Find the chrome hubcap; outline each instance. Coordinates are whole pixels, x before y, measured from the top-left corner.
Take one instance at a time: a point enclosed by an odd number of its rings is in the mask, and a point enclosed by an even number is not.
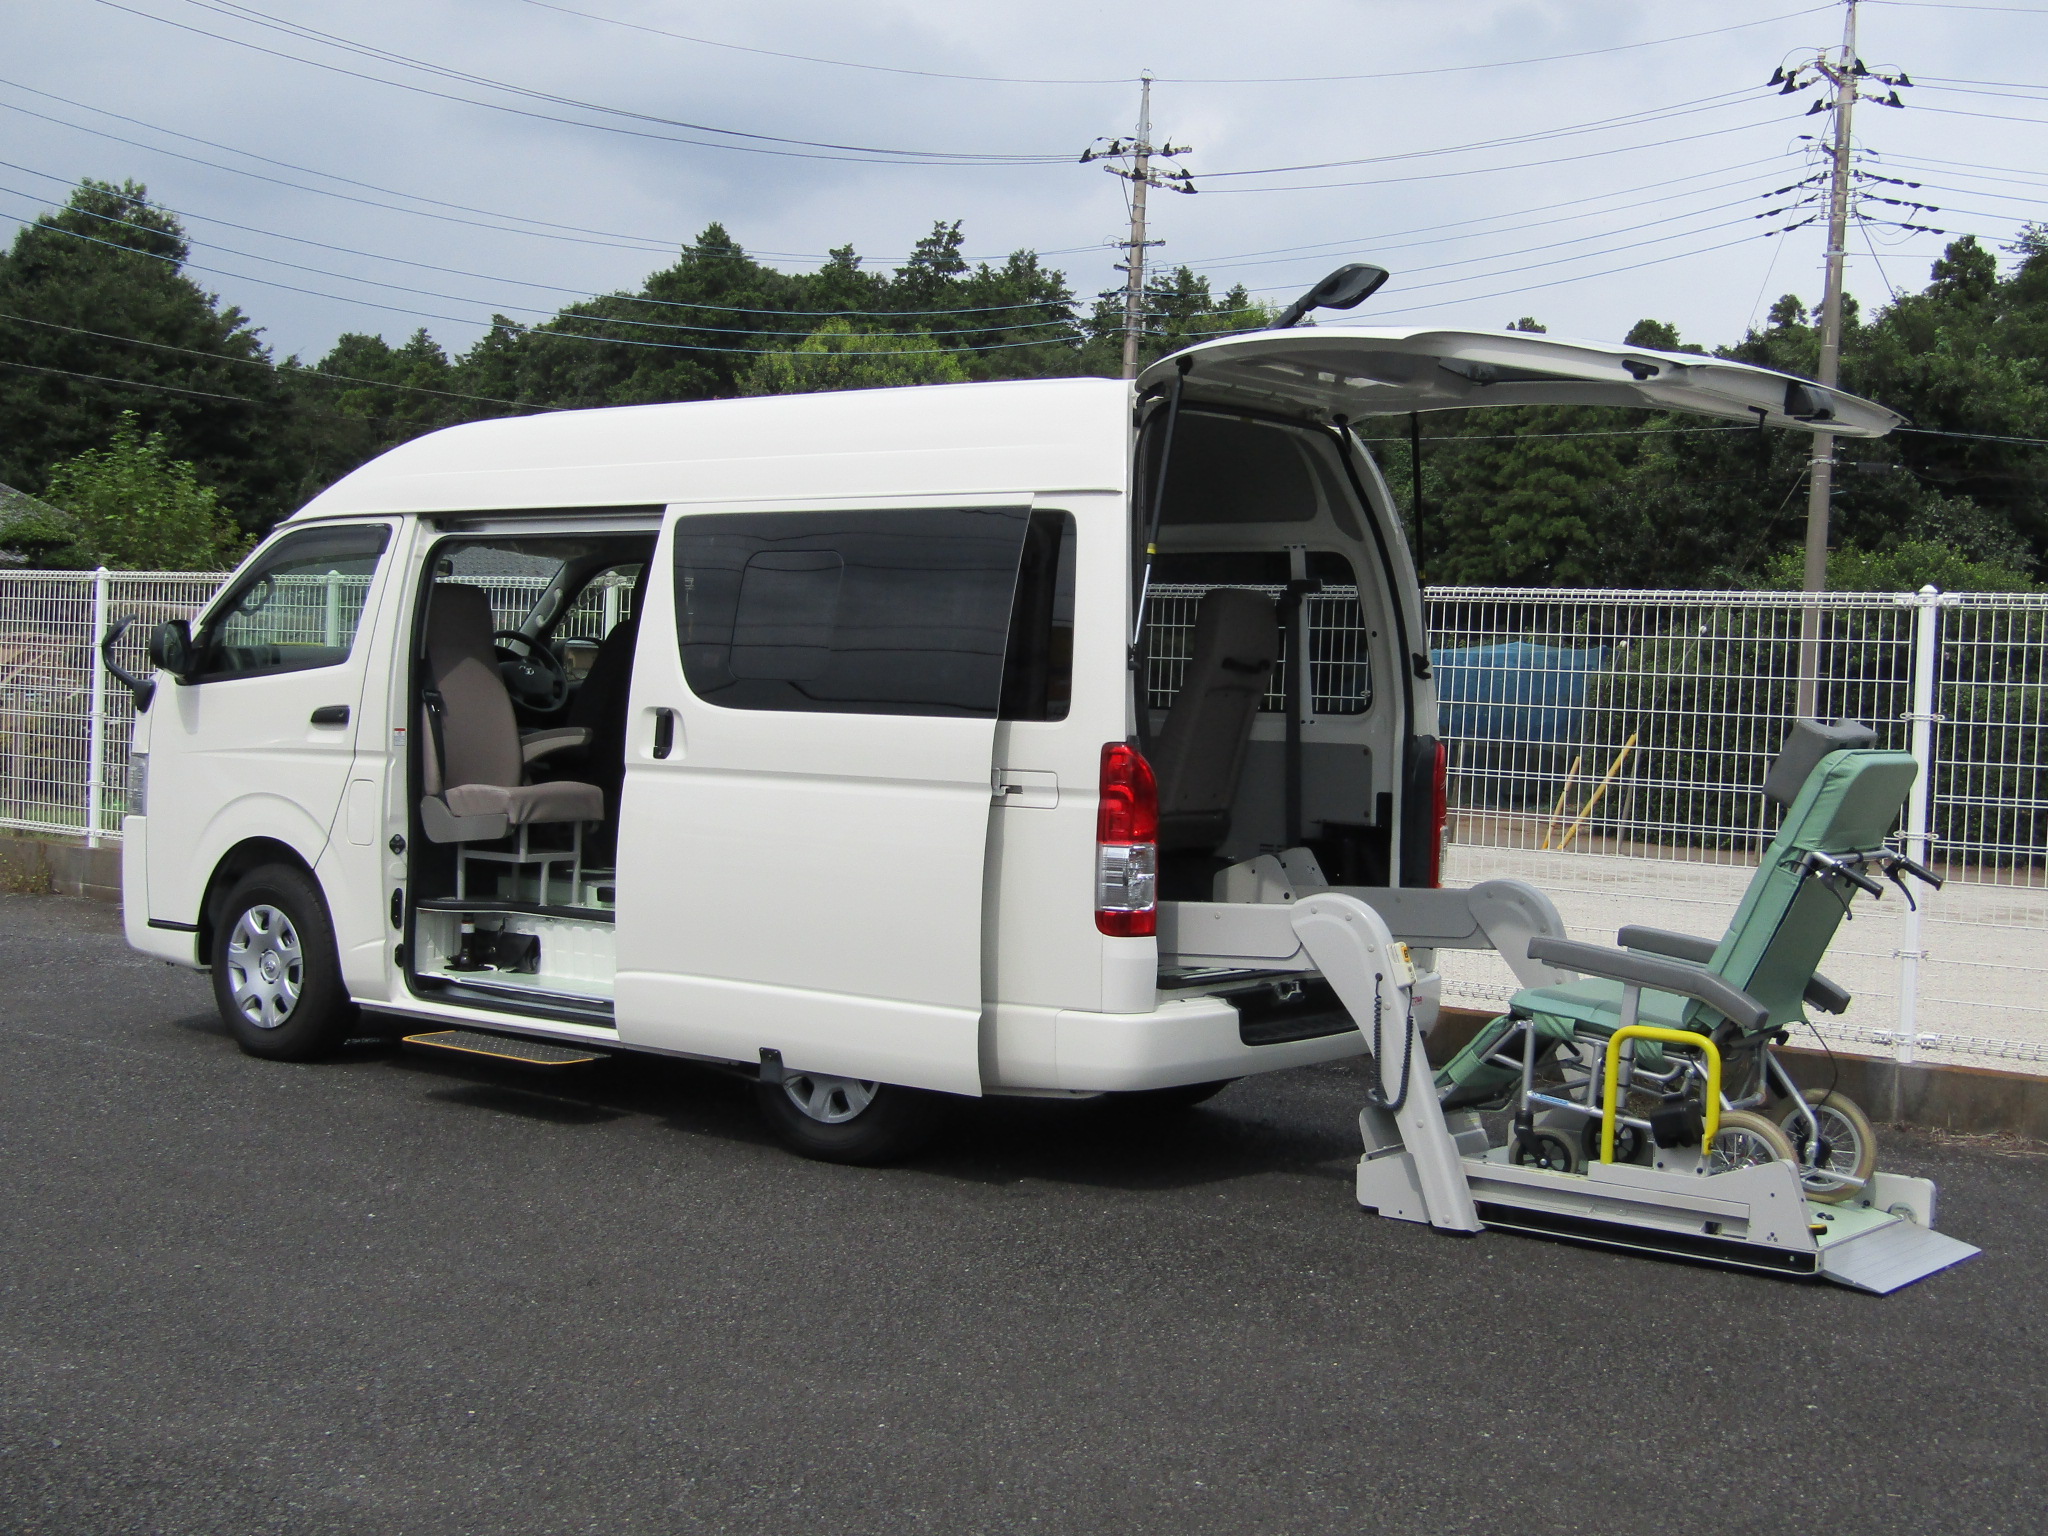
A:
[[[820,1074],[800,1073],[784,1076],[783,1087],[788,1097],[807,1118],[826,1124],[844,1123],[857,1116],[872,1103],[878,1088],[878,1083]]]
[[[1809,1190],[1831,1190],[1841,1186],[1843,1180],[1826,1177],[1830,1171],[1853,1176],[1862,1151],[1861,1142],[1854,1125],[1846,1117],[1824,1105],[1815,1109],[1814,1114],[1827,1155],[1824,1160],[1816,1159],[1803,1178]],[[1805,1141],[1804,1127],[1802,1122],[1794,1142],[1810,1160],[1817,1149]]]
[[[287,915],[273,905],[259,904],[244,910],[229,938],[226,954],[229,989],[235,1006],[249,1023],[260,1029],[274,1029],[287,1022],[298,1002],[303,982],[303,959],[299,936]]]

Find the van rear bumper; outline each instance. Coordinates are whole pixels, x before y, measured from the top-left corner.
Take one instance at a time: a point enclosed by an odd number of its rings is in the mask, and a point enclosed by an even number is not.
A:
[[[1041,1049],[1028,1053],[994,1052],[1003,1067],[1000,1084],[990,1080],[988,1087],[1050,1087],[1069,1091],[1128,1092],[1221,1080],[1363,1055],[1365,1042],[1357,1030],[1276,1044],[1246,1045],[1241,1037],[1239,1010],[1218,998],[1201,998],[1167,1003],[1146,1014],[1112,1014],[1057,1009],[1043,1022],[1016,1017],[1040,1011],[997,1009],[999,1037],[1008,1023],[1040,1036]],[[1029,1077],[1053,1076],[1056,1081],[1028,1081]]]

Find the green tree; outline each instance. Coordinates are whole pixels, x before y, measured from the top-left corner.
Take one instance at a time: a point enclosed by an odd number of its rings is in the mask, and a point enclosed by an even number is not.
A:
[[[47,498],[75,522],[74,542],[62,563],[83,566],[102,564],[115,569],[225,570],[235,564],[249,544],[221,504],[216,491],[200,482],[194,464],[174,458],[162,431],[143,435],[136,413],[124,411],[117,420],[110,442],[102,448],[88,449],[52,467]]]
[[[743,394],[766,395],[961,382],[968,377],[956,357],[923,332],[859,332],[846,320],[833,318],[792,349],[762,353],[743,378]]]
[[[147,432],[163,434],[173,456],[193,463],[201,480],[216,487],[258,527],[287,511],[298,444],[287,401],[256,331],[237,308],[223,307],[182,273],[188,246],[177,220],[148,201],[144,186],[85,180],[64,206],[23,227],[0,260],[0,355],[17,366],[0,369],[0,479],[30,491],[42,489],[55,463],[105,442],[123,412],[132,413]]]
[[[1835,591],[1897,592],[1914,591],[1931,584],[1943,591],[1994,592],[2025,592],[2039,589],[2025,574],[2001,562],[1972,560],[1952,544],[1909,538],[1885,550],[1865,550],[1849,544],[1829,550],[1826,586]],[[1764,577],[1765,587],[1798,591],[1803,583],[1803,551],[1789,547],[1774,558]]]

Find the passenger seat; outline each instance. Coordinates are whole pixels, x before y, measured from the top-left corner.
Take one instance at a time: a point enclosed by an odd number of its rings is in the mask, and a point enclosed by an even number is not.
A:
[[[1239,588],[1216,588],[1202,596],[1195,621],[1192,654],[1181,686],[1151,754],[1159,789],[1159,852],[1213,852],[1229,835],[1231,812],[1248,749],[1253,721],[1279,653],[1278,619],[1274,601],[1257,592]]]
[[[525,782],[527,764],[589,740],[584,730],[543,731],[523,741],[491,643],[494,624],[487,594],[481,588],[455,583],[436,585],[428,614],[425,675],[422,680],[424,726],[422,824],[427,837],[436,843],[464,843],[505,838],[513,827],[602,821],[606,797],[596,785],[572,781]]]

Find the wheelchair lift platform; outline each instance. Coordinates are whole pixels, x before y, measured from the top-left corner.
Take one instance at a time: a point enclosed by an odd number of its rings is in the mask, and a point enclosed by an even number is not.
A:
[[[1393,1127],[1369,1106],[1360,1119],[1369,1149],[1356,1175],[1359,1203],[1388,1217],[1466,1230],[1490,1227],[1773,1274],[1815,1277],[1884,1295],[1979,1253],[1978,1248],[1931,1229],[1935,1188],[1928,1180],[1878,1172],[1866,1193],[1867,1203],[1827,1204],[1806,1200],[1793,1165],[1775,1162],[1714,1173],[1667,1170],[1626,1163],[1592,1163],[1580,1174],[1513,1165],[1506,1148],[1459,1154],[1446,1126],[1456,1165],[1471,1196],[1475,1226],[1464,1226],[1454,1203],[1449,1222],[1437,1220],[1423,1197],[1414,1157],[1397,1133],[1391,1143],[1373,1144]]]
[[[1380,1087],[1359,1117],[1365,1151],[1357,1173],[1357,1200],[1380,1215],[1467,1234],[1490,1227],[1778,1275],[1816,1277],[1875,1294],[1888,1293],[1977,1254],[1979,1249],[1933,1230],[1935,1186],[1928,1180],[1877,1171],[1853,1204],[1808,1201],[1795,1165],[1773,1161],[1709,1172],[1703,1152],[1658,1158],[1664,1166],[1598,1161],[1577,1173],[1514,1164],[1506,1147],[1492,1147],[1477,1114],[1443,1111],[1421,1038],[1435,1021],[1441,978],[1414,970],[1409,947],[1496,948],[1524,986],[1548,985],[1563,975],[1528,956],[1531,938],[1561,935],[1562,926],[1548,897],[1519,881],[1490,881],[1466,890],[1290,887],[1289,871],[1276,862],[1255,902],[1160,903],[1161,960],[1320,974],[1336,992],[1365,1037]]]

